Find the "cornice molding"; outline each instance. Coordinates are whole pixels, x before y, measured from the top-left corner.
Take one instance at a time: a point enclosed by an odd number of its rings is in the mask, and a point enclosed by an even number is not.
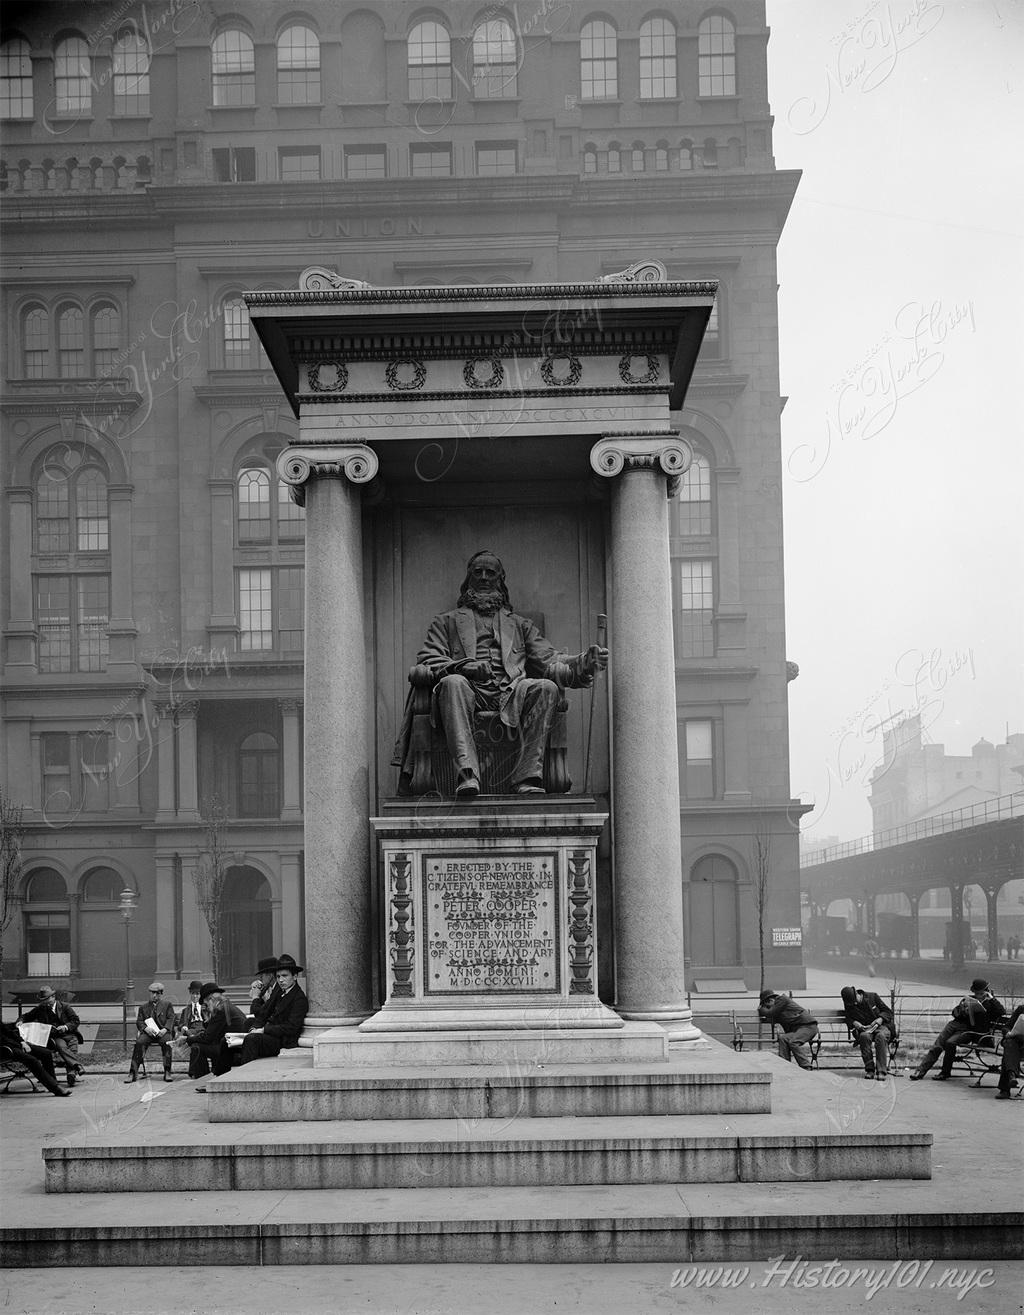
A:
[[[714,279],[637,283],[574,282],[570,283],[514,284],[419,288],[403,287],[377,287],[323,290],[314,292],[292,289],[283,291],[266,290],[244,293],[243,298],[250,308],[329,305],[378,305],[514,301],[535,302],[560,299],[564,302],[645,298],[707,298],[716,296],[718,284]]]

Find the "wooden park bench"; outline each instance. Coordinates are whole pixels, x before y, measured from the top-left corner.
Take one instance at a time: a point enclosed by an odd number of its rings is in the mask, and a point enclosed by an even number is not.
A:
[[[808,1044],[810,1052],[812,1069],[818,1069],[821,1050],[824,1044],[827,1052],[841,1048],[852,1047],[852,1034],[846,1022],[845,1012],[842,1008],[832,1009],[815,1008],[811,1010],[818,1023],[818,1033]],[[732,1011],[733,1033],[733,1049],[743,1051],[745,1041],[744,1026],[755,1030],[759,1027],[770,1029],[770,1038],[774,1043],[776,1026],[759,1021],[757,1014],[745,1015]],[[891,1068],[899,1046],[899,1034],[890,1039],[888,1049]]]

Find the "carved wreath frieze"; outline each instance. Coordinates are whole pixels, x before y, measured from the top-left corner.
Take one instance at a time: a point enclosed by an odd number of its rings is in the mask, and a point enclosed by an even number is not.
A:
[[[393,391],[415,391],[422,388],[427,376],[426,366],[420,360],[398,360],[388,363],[385,374],[385,380],[388,388]],[[410,369],[412,372],[411,377],[407,374]],[[404,371],[401,378],[399,371]]]
[[[503,363],[496,357],[482,357],[467,360],[463,369],[463,379],[467,387],[474,389],[488,389],[501,387],[505,380],[505,373]],[[490,377],[484,379],[479,378],[477,374],[477,366],[487,365],[491,371]]]
[[[649,354],[638,355],[626,354],[620,358],[618,365],[618,371],[621,381],[625,384],[643,385],[657,382],[660,376],[660,364],[657,357]],[[641,360],[646,361],[647,367],[646,372],[641,375],[634,375],[633,370],[633,360]]]
[[[573,356],[552,354],[544,358],[541,367],[541,375],[544,382],[550,387],[570,387],[576,385],[582,377],[582,364],[578,357]],[[566,374],[560,378],[555,372],[556,362],[568,362],[568,369]]]
[[[340,362],[321,362],[310,367],[307,376],[309,390],[319,393],[342,392],[348,385],[348,371],[346,365]],[[335,373],[332,381],[330,371]]]

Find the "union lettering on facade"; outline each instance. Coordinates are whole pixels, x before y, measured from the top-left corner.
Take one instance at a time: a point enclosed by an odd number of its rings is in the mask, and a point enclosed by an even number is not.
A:
[[[423,218],[411,215],[375,216],[356,218],[312,218],[307,221],[307,236],[316,239],[325,237],[352,238],[395,237],[422,236],[424,232]]]

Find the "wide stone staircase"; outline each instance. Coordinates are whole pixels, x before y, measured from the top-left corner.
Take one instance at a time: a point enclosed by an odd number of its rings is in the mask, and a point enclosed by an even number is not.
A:
[[[783,1253],[814,1257],[1012,1256],[1021,1252],[1019,1215],[956,1211],[955,1190],[941,1192],[950,1205],[938,1210],[931,1175],[932,1135],[901,1114],[898,1081],[863,1084],[827,1073],[805,1073],[769,1055],[742,1055],[704,1041],[655,1064],[550,1065],[517,1062],[513,1049],[504,1065],[408,1069],[314,1069],[309,1051],[298,1051],[209,1080],[205,1097],[190,1083],[152,1084],[99,1124],[42,1147],[45,1193],[29,1199],[0,1232],[7,1265],[47,1265],[58,1242],[63,1263],[87,1265],[652,1261],[759,1259]],[[73,1194],[74,1222],[52,1223],[54,1194]]]

